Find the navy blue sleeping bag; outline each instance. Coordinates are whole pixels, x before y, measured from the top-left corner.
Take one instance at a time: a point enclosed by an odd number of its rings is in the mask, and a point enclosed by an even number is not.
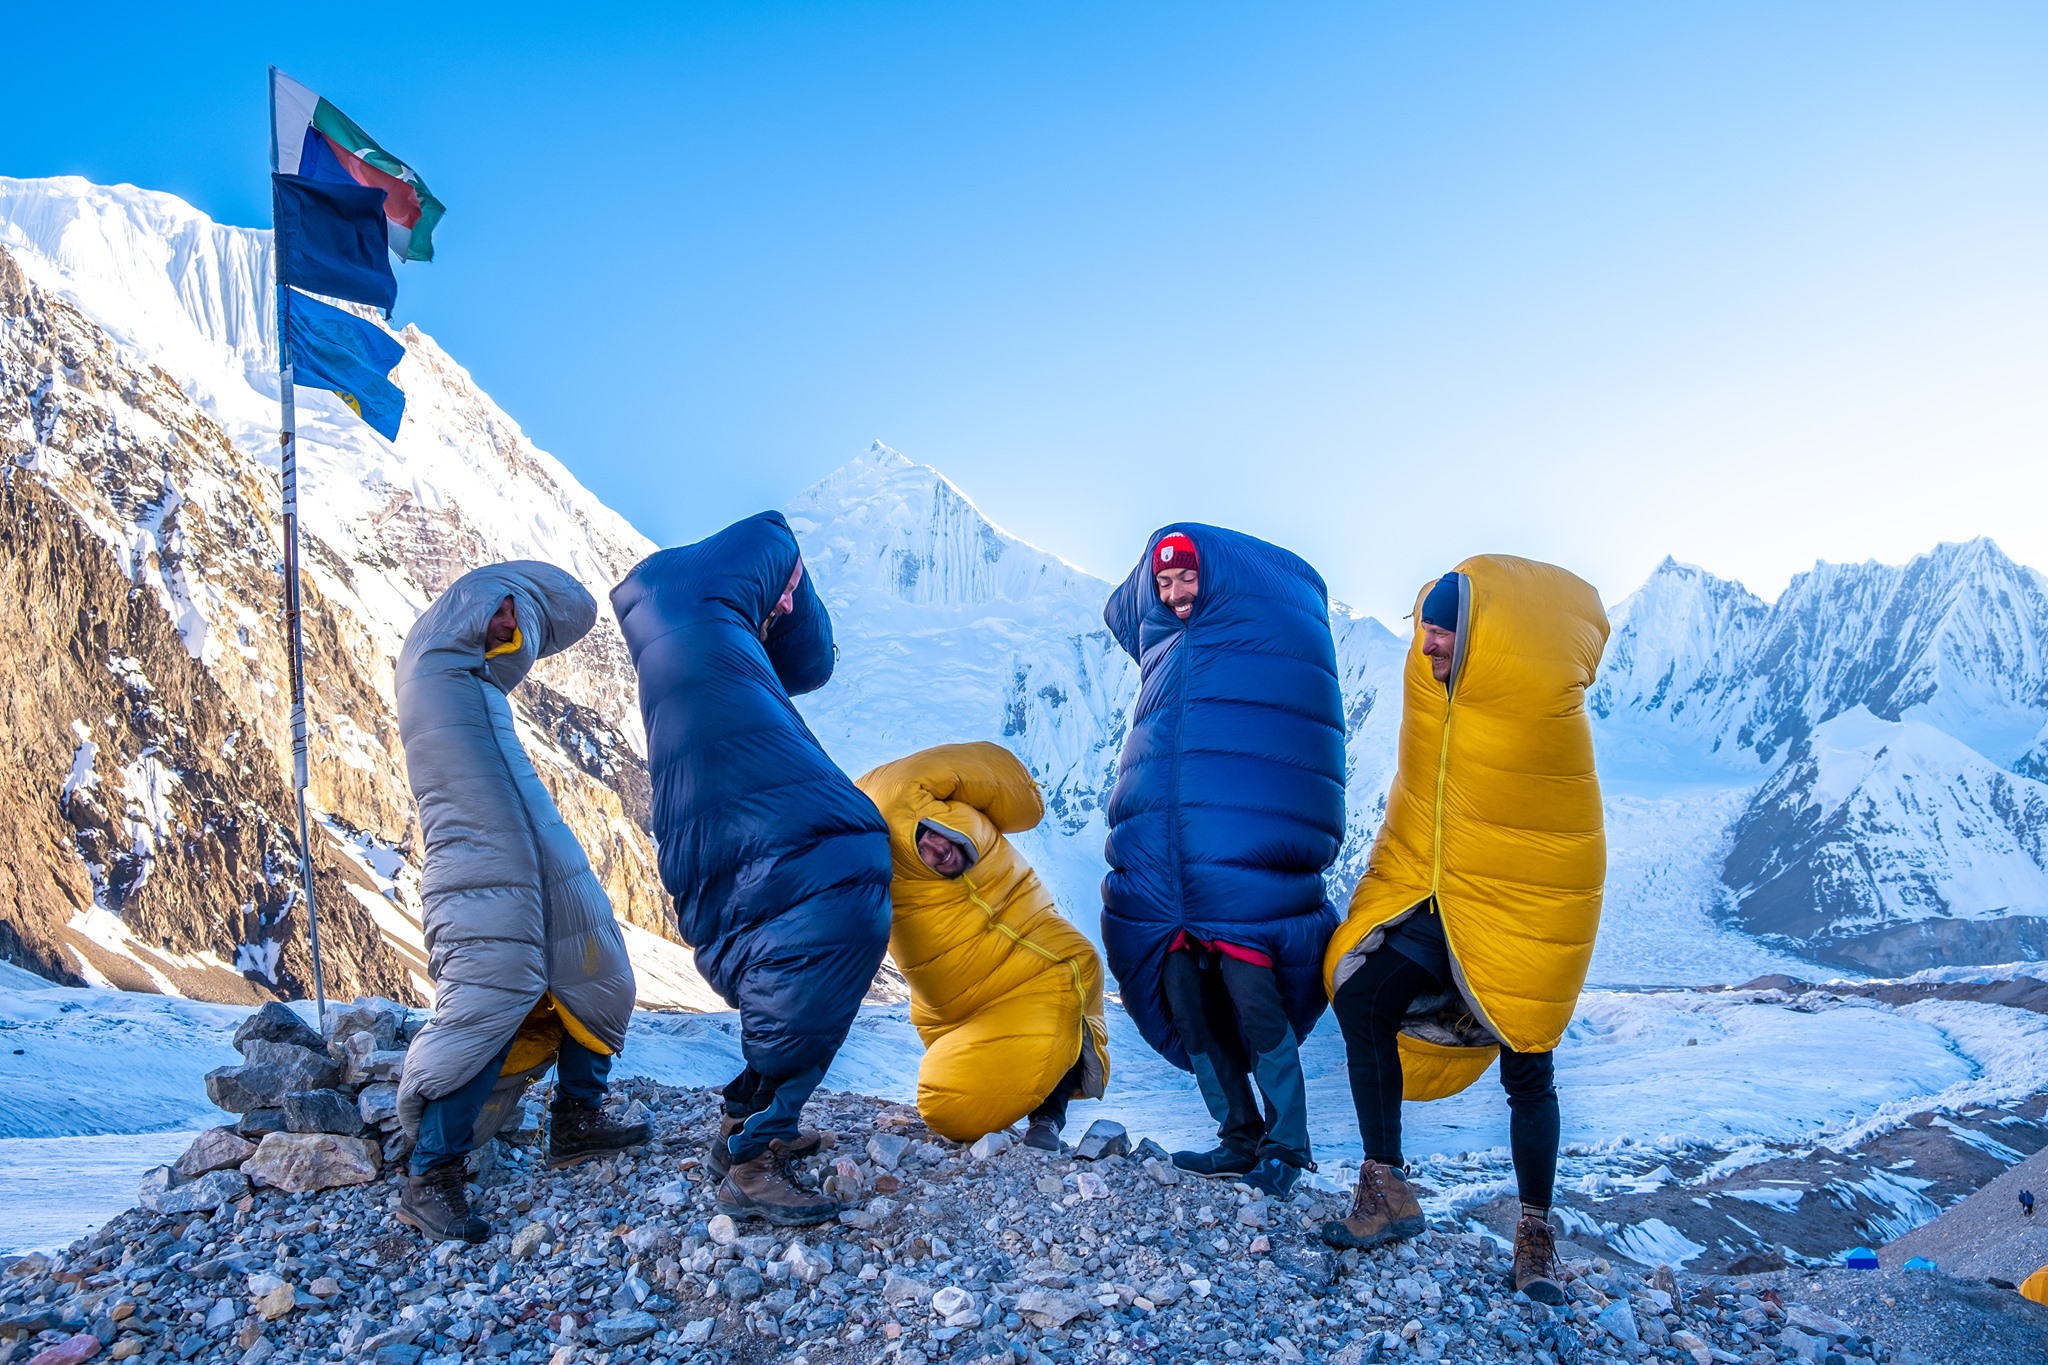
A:
[[[793,613],[776,619],[764,644],[758,634],[800,558],[796,538],[779,512],[749,518],[693,545],[661,551],[641,562],[610,595],[638,674],[653,793],[653,819],[663,885],[674,898],[680,931],[706,981],[742,1014],[743,1055],[758,1072],[780,1079],[831,1061],[885,953],[890,924],[890,856],[885,825],[875,807],[829,758],[789,699],[827,683],[833,668],[832,624],[807,572],[795,595]]]
[[[1145,555],[1105,606],[1104,622],[1141,667],[1141,688],[1110,802],[1102,939],[1125,1006],[1146,1040],[1175,1066],[1190,1066],[1161,987],[1165,956],[1182,934],[1252,950],[1271,959],[1294,1031],[1304,1039],[1327,1004],[1321,976],[1324,947],[1338,920],[1321,880],[1342,842],[1345,767],[1342,701],[1324,583],[1314,569],[1293,553],[1241,533],[1186,522],[1153,534]],[[1152,550],[1170,529],[1191,535],[1199,554],[1200,591],[1185,623],[1158,599],[1151,568]]]

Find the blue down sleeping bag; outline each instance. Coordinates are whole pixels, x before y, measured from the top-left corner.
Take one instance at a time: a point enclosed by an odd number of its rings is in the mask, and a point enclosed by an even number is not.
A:
[[[1250,950],[1271,959],[1293,1030],[1304,1039],[1326,1005],[1320,961],[1338,917],[1326,898],[1322,875],[1337,857],[1344,831],[1344,719],[1324,582],[1304,560],[1283,548],[1222,528],[1186,523],[1154,533],[1145,555],[1105,605],[1104,620],[1122,647],[1140,663],[1141,687],[1109,806],[1102,940],[1125,1007],[1149,1044],[1183,1070],[1189,1065],[1161,986],[1166,955],[1182,935]],[[1159,601],[1151,569],[1153,547],[1173,529],[1191,536],[1199,553],[1200,592],[1186,622]]]
[[[840,1045],[885,953],[890,926],[891,863],[886,827],[876,808],[829,758],[789,698],[825,685],[833,670],[832,624],[807,572],[794,597],[794,610],[759,635],[799,559],[798,541],[779,512],[746,519],[696,544],[657,552],[638,565],[610,596],[636,669],[647,742],[660,872],[701,975],[741,1015],[743,1054],[755,1071],[781,1079],[829,1062]]]

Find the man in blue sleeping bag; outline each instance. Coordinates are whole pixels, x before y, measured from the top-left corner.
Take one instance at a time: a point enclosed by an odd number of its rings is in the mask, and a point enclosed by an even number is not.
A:
[[[1198,1175],[1237,1178],[1282,1197],[1311,1163],[1299,1047],[1326,1005],[1321,958],[1338,917],[1326,898],[1322,879],[1343,839],[1344,735],[1342,704],[1324,583],[1306,562],[1280,547],[1225,529],[1192,524],[1154,534],[1145,557],[1110,598],[1103,617],[1117,640],[1141,665],[1141,688],[1108,811],[1102,942],[1127,1010],[1147,1041],[1168,1060],[1193,1072],[1220,1134],[1215,1150],[1173,1154],[1174,1165]]]
[[[835,663],[830,617],[804,570],[796,538],[779,512],[746,519],[694,545],[657,552],[637,566],[611,596],[639,678],[661,875],[701,975],[740,1014],[745,1068],[725,1089],[725,1117],[708,1162],[723,1177],[715,1198],[720,1212],[792,1226],[836,1217],[839,1205],[799,1185],[791,1161],[819,1150],[818,1135],[800,1126],[801,1107],[823,1079],[885,954],[890,924],[891,863],[886,828],[876,808],[829,758],[790,700],[827,683]]]

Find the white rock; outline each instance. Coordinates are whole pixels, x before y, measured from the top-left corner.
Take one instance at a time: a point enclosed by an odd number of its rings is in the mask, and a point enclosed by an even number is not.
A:
[[[721,1246],[731,1245],[739,1236],[733,1219],[726,1214],[716,1214],[707,1223],[707,1231],[712,1243]]]
[[[974,1296],[968,1291],[957,1286],[947,1286],[938,1290],[932,1297],[931,1306],[934,1313],[943,1318],[950,1318],[955,1315],[972,1309],[975,1304]]]
[[[987,1134],[976,1141],[969,1149],[970,1156],[977,1161],[985,1161],[1002,1152],[1007,1150],[1014,1144],[1014,1140],[1007,1131],[999,1130]]]

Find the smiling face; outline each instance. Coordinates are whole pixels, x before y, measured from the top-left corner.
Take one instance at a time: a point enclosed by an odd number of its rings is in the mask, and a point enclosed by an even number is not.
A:
[[[1160,600],[1172,610],[1178,619],[1185,620],[1190,616],[1199,592],[1199,572],[1196,568],[1164,569],[1153,576]]]
[[[804,567],[800,557],[781,595],[772,608],[770,614],[760,625],[757,634],[765,642],[775,619],[792,614],[794,609],[794,593],[802,581]]]
[[[513,598],[508,595],[502,601],[488,623],[486,641],[487,650],[510,644],[516,638],[518,629],[516,606]]]
[[[1429,658],[1433,678],[1440,683],[1447,683],[1450,678],[1454,660],[1457,636],[1455,632],[1425,623],[1421,627],[1423,634],[1423,654]]]
[[[957,842],[929,829],[919,829],[916,844],[920,859],[932,870],[949,879],[959,877],[966,869],[966,858],[963,850]]]

